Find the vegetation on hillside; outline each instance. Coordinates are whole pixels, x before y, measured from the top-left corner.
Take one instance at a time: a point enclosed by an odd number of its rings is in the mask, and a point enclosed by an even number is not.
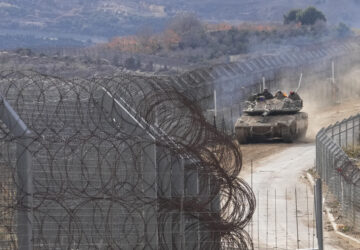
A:
[[[336,27],[330,27],[325,24],[326,17],[319,11],[312,6],[304,10],[292,10],[284,16],[284,24],[268,24],[264,25],[244,23],[239,25],[232,25],[224,23],[220,24],[208,24],[201,21],[193,14],[181,14],[172,19],[163,32],[159,33],[153,32],[151,28],[142,28],[136,35],[114,38],[108,43],[104,45],[105,47],[131,53],[142,53],[179,59],[187,63],[196,63],[221,58],[230,55],[244,54],[254,50],[261,51],[262,48],[276,48],[282,45],[288,46],[292,44],[311,43],[318,42],[325,39],[331,39],[338,36],[347,36],[351,34],[350,29],[344,24],[340,24]]]
[[[239,1],[233,0],[209,0],[205,2],[201,0],[120,0],[14,0],[0,1],[0,27],[3,36],[8,36],[0,43],[0,48],[11,48],[23,46],[34,48],[36,44],[33,38],[58,38],[59,40],[38,41],[44,46],[65,47],[78,46],[79,42],[90,41],[94,42],[105,41],[116,36],[126,36],[135,33],[139,26],[150,25],[157,32],[162,30],[168,21],[178,13],[193,12],[203,19],[215,21],[228,20],[233,23],[244,22],[279,22],[283,20],[284,9],[292,9],[294,1],[277,0],[273,1],[263,0],[254,1],[250,0]],[[358,24],[360,19],[357,13],[359,5],[359,0],[338,1],[312,0],[299,1],[296,5],[305,9],[309,4],[314,6],[326,14],[326,18],[332,23],[341,22],[348,24]],[[22,40],[18,39],[18,35],[28,35],[34,37]],[[75,41],[61,39],[70,38]]]
[[[63,49],[59,46],[53,49],[35,48],[36,53],[29,54],[27,50],[17,50],[15,55],[6,54],[0,60],[4,62],[3,68],[16,64],[18,68],[30,68],[20,57],[29,57],[34,58],[38,61],[36,70],[42,72],[55,72],[59,69],[67,75],[73,75],[71,68],[78,64],[84,73],[96,69],[96,71],[111,71],[124,70],[153,72],[178,71],[185,67],[201,63],[219,63],[228,61],[230,55],[243,55],[253,52],[260,53],[282,49],[323,42],[339,37],[349,36],[353,33],[348,26],[342,23],[334,27],[327,24],[322,19],[311,24],[304,25],[300,22],[289,22],[285,24],[263,24],[245,23],[234,25],[227,23],[212,24],[203,22],[193,14],[181,14],[173,18],[162,32],[155,32],[151,27],[143,27],[134,35],[114,38],[108,43],[85,48],[71,46],[67,49]],[[292,10],[287,14],[288,18],[296,18],[302,10]],[[53,62],[51,67],[45,65],[48,61]]]

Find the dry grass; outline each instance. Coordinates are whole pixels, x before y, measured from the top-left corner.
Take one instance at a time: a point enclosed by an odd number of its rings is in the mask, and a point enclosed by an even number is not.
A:
[[[343,148],[344,152],[351,158],[360,160],[360,146],[354,146],[356,147],[351,147]]]
[[[343,148],[344,151],[349,157],[356,166],[360,167],[360,146],[355,146],[357,147],[353,147]]]

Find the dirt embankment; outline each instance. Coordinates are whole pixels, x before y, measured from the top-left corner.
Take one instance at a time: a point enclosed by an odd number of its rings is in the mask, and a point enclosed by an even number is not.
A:
[[[337,122],[356,114],[360,113],[360,99],[346,99],[348,100],[343,100],[338,104],[333,106],[329,106],[322,108],[314,108],[305,106],[304,111],[309,113],[309,127],[307,135],[309,138],[314,139],[317,133],[321,128],[326,127]]]

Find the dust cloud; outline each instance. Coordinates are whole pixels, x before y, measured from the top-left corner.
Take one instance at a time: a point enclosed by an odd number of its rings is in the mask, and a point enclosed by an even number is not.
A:
[[[360,112],[360,69],[355,67],[348,69],[346,74],[335,74],[335,84],[332,83],[331,72],[331,65],[327,74],[323,74],[316,76],[303,74],[301,86],[298,92],[303,100],[304,105],[303,112],[307,112],[309,115],[309,120],[307,136],[306,140],[303,142],[313,142],[320,129],[347,118]],[[283,90],[286,94],[297,89],[300,76],[300,73],[299,76],[295,76],[292,80],[285,76],[279,84],[279,89]],[[272,91],[276,91],[274,88]]]
[[[321,128],[328,126],[356,114],[360,113],[360,69],[352,69],[345,75],[335,81],[336,87],[332,86],[331,79],[311,79],[312,83],[312,86],[307,88],[301,89],[299,92],[304,102],[304,106],[303,111],[309,113],[309,123],[307,137],[310,140],[314,140],[316,135]]]

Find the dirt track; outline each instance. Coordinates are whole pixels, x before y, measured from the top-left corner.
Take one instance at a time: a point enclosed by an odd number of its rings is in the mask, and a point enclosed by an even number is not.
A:
[[[299,239],[299,247],[303,249],[313,246],[317,247],[316,238],[312,236],[314,232],[313,213],[313,199],[312,190],[307,181],[302,177],[306,170],[313,167],[315,158],[315,147],[314,143],[298,143],[277,153],[261,159],[254,163],[254,170],[252,178],[253,190],[257,198],[257,209],[259,209],[259,218],[257,210],[255,213],[253,228],[253,239],[256,247],[260,243],[260,249],[270,248],[285,249],[296,249],[297,245],[297,236]],[[324,231],[324,243],[325,249],[332,249],[336,250],[347,249],[355,249],[347,245],[336,237],[334,233]],[[244,177],[247,182],[251,184],[251,174],[245,174]],[[295,188],[297,189],[297,206],[294,192]],[[299,220],[298,226],[296,226],[296,212]],[[273,192],[277,192],[276,200]]]
[[[305,205],[307,200],[304,197],[305,190],[309,188],[308,184],[301,177],[306,170],[314,166],[315,156],[315,147],[314,140],[317,131],[324,127],[360,112],[360,101],[347,101],[336,106],[319,109],[315,112],[309,111],[309,132],[307,137],[304,141],[291,144],[279,143],[272,143],[268,144],[264,143],[241,145],[244,166],[241,175],[250,184],[251,180],[250,171],[250,163],[253,159],[253,189],[255,194],[260,193],[258,209],[260,209],[259,225],[261,250],[266,245],[265,240],[265,235],[269,247],[275,246],[275,238],[274,228],[276,228],[278,236],[277,243],[280,248],[285,246],[285,238],[287,237],[289,241],[287,246],[296,248],[296,231],[294,228],[294,217],[289,216],[290,229],[285,231],[284,215],[288,210],[290,214],[295,210],[294,195],[286,197],[284,195],[285,189],[294,191],[295,185],[300,194],[298,211],[300,215],[299,222],[300,247],[307,247],[311,245],[309,239],[313,236],[310,236],[308,228],[309,223],[307,219],[309,212]],[[354,249],[338,239],[332,232],[325,232],[325,238],[324,238],[326,249]],[[265,206],[265,197],[267,190],[272,194],[276,188],[278,195],[278,211],[275,213],[273,205]],[[279,217],[275,227],[273,220],[276,213]],[[285,212],[285,200],[288,200],[289,204]],[[268,230],[265,221],[270,219],[268,227],[273,230]],[[252,231],[257,232],[257,225],[254,225]],[[313,198],[309,190],[309,198],[311,203]],[[254,235],[254,243],[257,243],[257,239]],[[269,216],[265,215],[268,208]],[[270,197],[270,204],[274,203]]]

